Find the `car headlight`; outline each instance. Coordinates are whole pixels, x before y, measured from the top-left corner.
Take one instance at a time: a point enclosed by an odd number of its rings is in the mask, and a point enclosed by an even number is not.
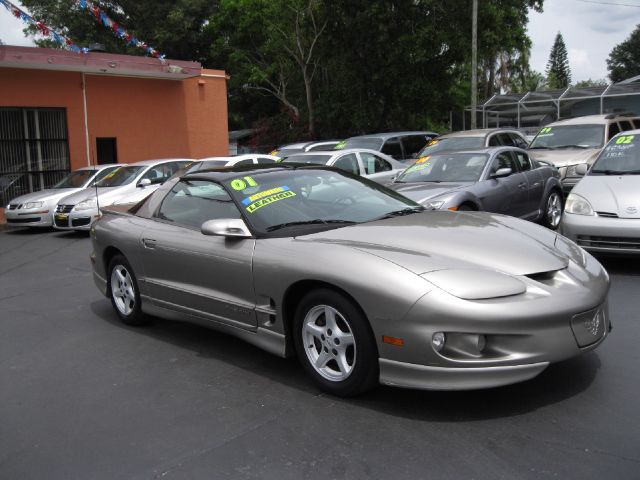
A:
[[[97,207],[97,202],[95,197],[91,197],[77,204],[76,205],[73,209],[73,210],[78,211],[93,209]]]
[[[22,208],[25,209],[41,208],[44,204],[45,203],[41,201],[39,202],[28,202],[24,204]]]
[[[522,294],[526,291],[526,285],[515,277],[492,270],[468,268],[438,270],[422,274],[421,277],[446,292],[458,298],[469,300],[476,300],[496,298]]]
[[[443,201],[431,201],[433,202],[428,202],[424,204],[424,205],[426,209],[437,210],[441,208],[445,202]]]
[[[567,198],[565,206],[565,212],[568,213],[580,215],[595,215],[592,207],[586,199],[574,193],[570,193]]]

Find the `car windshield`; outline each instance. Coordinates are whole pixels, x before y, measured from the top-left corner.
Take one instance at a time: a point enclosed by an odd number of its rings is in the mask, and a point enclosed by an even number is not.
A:
[[[444,137],[431,140],[422,150],[419,154],[419,157],[423,157],[428,155],[432,155],[438,152],[447,151],[479,149],[484,148],[485,136],[457,136],[455,137]]]
[[[128,184],[134,181],[137,176],[146,166],[125,166],[127,167],[122,167],[115,170],[106,175],[105,178],[96,184],[99,187],[114,187]]]
[[[604,143],[605,129],[605,125],[586,125],[571,125],[548,127],[542,128],[532,142],[528,149],[550,149],[573,148],[600,148]]]
[[[231,195],[242,210],[249,222],[256,231],[263,234],[280,230],[285,231],[311,225],[321,229],[326,229],[356,223],[366,222],[390,216],[403,215],[423,210],[420,205],[376,183],[343,172],[309,167],[274,171],[255,172],[248,176],[239,173],[237,177],[223,182]]]
[[[597,175],[640,174],[640,135],[621,135],[612,140],[605,148],[592,167],[590,174]]]
[[[475,182],[479,180],[487,162],[489,157],[487,154],[461,153],[449,153],[422,157],[415,163],[402,172],[395,181],[396,183],[419,182]]]
[[[68,188],[80,188],[84,186],[91,177],[95,174],[97,170],[81,170],[75,171],[70,173],[66,176],[59,182],[51,188],[57,189]]]
[[[292,155],[287,157],[282,161],[285,163],[304,163],[325,165],[331,159],[331,155],[323,155],[316,154],[312,155]]]
[[[376,150],[380,150],[383,143],[383,139],[379,137],[356,137],[349,139],[340,142],[333,148],[337,150],[355,148],[364,148]]]

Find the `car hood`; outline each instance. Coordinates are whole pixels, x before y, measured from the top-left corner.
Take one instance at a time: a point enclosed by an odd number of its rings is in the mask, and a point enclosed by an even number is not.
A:
[[[387,187],[398,192],[411,199],[419,203],[429,200],[436,197],[466,188],[474,184],[470,182],[451,183],[419,182],[414,182],[402,183],[398,182],[387,185]]]
[[[23,195],[15,198],[9,202],[13,204],[16,203],[23,204],[21,203],[40,201],[56,201],[79,190],[78,188],[62,188],[60,189],[47,189]]]
[[[455,268],[484,268],[512,275],[525,275],[559,270],[568,267],[569,258],[554,247],[556,233],[537,225],[511,217],[483,212],[461,212],[436,211],[415,214],[355,225],[299,237],[295,241],[346,245],[385,259],[420,275],[432,271]]]
[[[574,188],[572,192],[588,200],[595,212],[601,212],[614,213],[623,218],[640,218],[640,175],[611,175],[607,176],[599,175],[588,175],[581,180]]]
[[[539,149],[526,150],[533,159],[550,163],[559,168],[582,163],[592,163],[601,151],[601,148],[590,148],[586,149],[572,149],[550,150]]]

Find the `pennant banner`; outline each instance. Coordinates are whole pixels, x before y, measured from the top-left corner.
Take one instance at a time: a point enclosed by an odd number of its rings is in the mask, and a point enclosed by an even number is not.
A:
[[[149,55],[162,60],[166,57],[156,49],[150,46],[146,43],[136,38],[128,32],[124,27],[113,20],[102,10],[99,7],[89,0],[76,0],[76,4],[90,15],[91,15],[100,23],[111,30],[114,35],[126,41],[128,45],[132,45],[145,51]]]
[[[76,0],[77,5],[95,18],[99,22],[109,29],[118,37],[126,41],[127,44],[144,50],[148,55],[163,60],[165,55],[132,35],[121,25],[114,21],[103,11],[96,5],[88,0]],[[37,20],[28,14],[8,0],[0,0],[0,3],[17,18],[21,20],[28,25],[34,25],[43,36],[50,38],[63,47],[77,53],[88,53],[88,48],[81,48],[70,39],[64,35],[53,30],[43,23]]]
[[[0,0],[0,3],[11,13],[18,19],[22,20],[26,25],[34,25],[43,36],[50,38],[63,47],[74,52],[79,53],[89,51],[85,48],[81,48],[70,39],[64,35],[53,30],[43,23],[37,20],[9,1],[7,0]]]

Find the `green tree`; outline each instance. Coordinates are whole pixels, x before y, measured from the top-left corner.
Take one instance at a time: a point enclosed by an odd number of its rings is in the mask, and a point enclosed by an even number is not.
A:
[[[592,80],[590,77],[588,80],[584,80],[576,82],[577,83],[573,86],[576,88],[581,88],[598,87],[607,86],[608,82],[604,79],[600,79]]]
[[[547,80],[549,88],[556,89],[567,88],[571,82],[571,75],[568,58],[567,49],[563,39],[562,34],[558,32],[551,50],[546,69]]]
[[[616,82],[639,75],[640,75],[640,23],[626,40],[613,48],[607,60],[607,67],[610,73],[609,74],[611,81]]]

